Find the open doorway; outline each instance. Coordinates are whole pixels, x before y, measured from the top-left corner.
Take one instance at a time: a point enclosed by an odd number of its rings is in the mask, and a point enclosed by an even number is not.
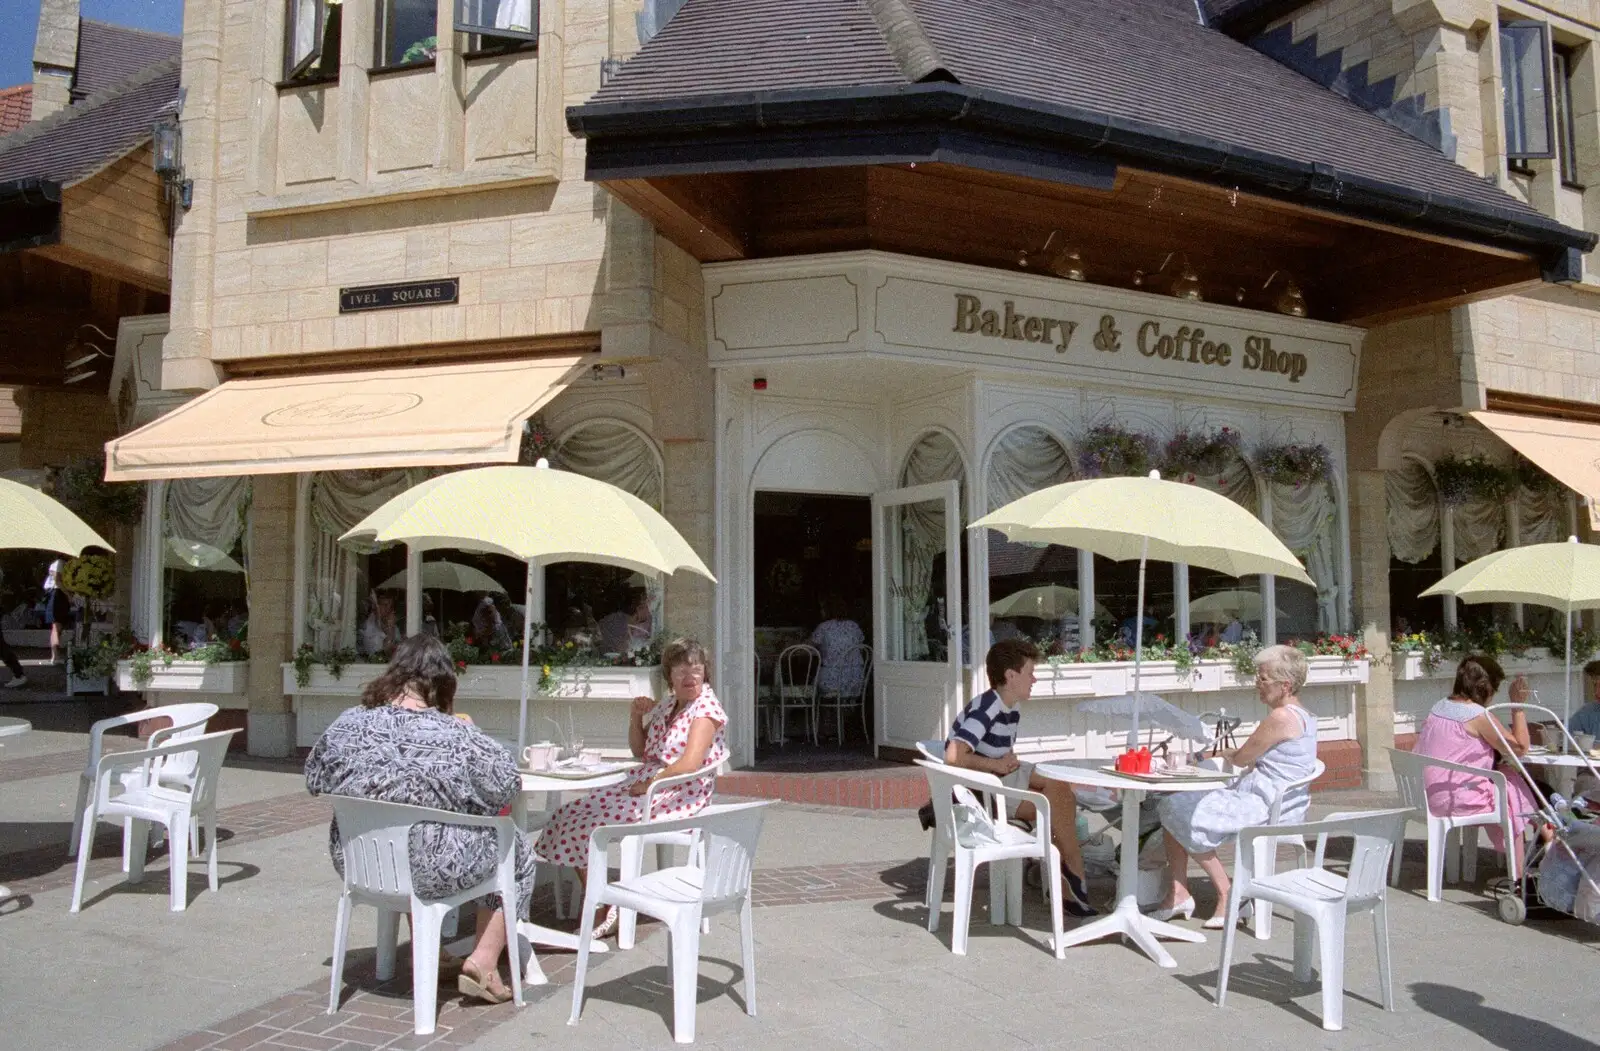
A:
[[[759,764],[813,769],[872,755],[873,746],[872,664],[869,653],[856,647],[873,647],[871,509],[870,498],[759,491],[755,496],[753,581],[755,637],[753,646],[758,660],[757,757]],[[791,653],[780,672],[779,658],[791,645],[815,645],[821,664]],[[780,703],[779,678],[791,686]],[[806,711],[806,698],[815,695],[811,713]]]

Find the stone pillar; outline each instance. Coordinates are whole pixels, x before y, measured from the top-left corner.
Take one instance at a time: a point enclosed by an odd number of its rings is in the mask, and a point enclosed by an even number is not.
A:
[[[1349,486],[1355,619],[1372,659],[1369,683],[1357,691],[1356,732],[1362,755],[1363,781],[1368,790],[1395,791],[1395,782],[1387,750],[1394,746],[1395,700],[1389,594],[1389,550],[1386,532],[1385,472],[1378,470],[1352,470]]]
[[[250,575],[249,612],[250,668],[248,702],[248,753],[271,757],[289,757],[295,753],[296,740],[291,698],[283,693],[281,665],[291,658],[293,613],[292,605],[295,538],[295,475],[261,475],[254,479],[250,526]]]

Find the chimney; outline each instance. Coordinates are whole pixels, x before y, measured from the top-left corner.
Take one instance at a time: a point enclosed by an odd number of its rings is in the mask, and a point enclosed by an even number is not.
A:
[[[31,119],[36,121],[68,106],[77,63],[80,15],[80,0],[41,0],[33,63],[34,68]]]

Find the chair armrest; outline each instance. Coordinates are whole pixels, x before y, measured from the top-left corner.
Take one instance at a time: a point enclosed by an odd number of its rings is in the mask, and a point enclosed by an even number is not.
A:
[[[712,763],[694,771],[655,780],[650,783],[645,792],[644,813],[645,819],[650,820],[657,792],[663,792],[708,776],[714,777],[723,770],[724,763]]]
[[[998,811],[997,820],[1007,820],[1012,808],[1005,807],[1005,801],[1010,800],[1017,803],[1026,802],[1032,803],[1035,808],[1036,816],[1034,831],[1042,846],[1048,846],[1051,832],[1051,809],[1049,799],[1041,793],[1024,788],[1003,785],[988,790],[996,799],[996,804]]]

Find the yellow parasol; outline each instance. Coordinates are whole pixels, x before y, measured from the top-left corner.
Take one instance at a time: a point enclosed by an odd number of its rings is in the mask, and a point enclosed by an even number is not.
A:
[[[54,499],[32,488],[7,479],[0,479],[0,549],[35,549],[55,552],[76,557],[86,548],[97,547],[113,552],[112,546],[67,508]]]

